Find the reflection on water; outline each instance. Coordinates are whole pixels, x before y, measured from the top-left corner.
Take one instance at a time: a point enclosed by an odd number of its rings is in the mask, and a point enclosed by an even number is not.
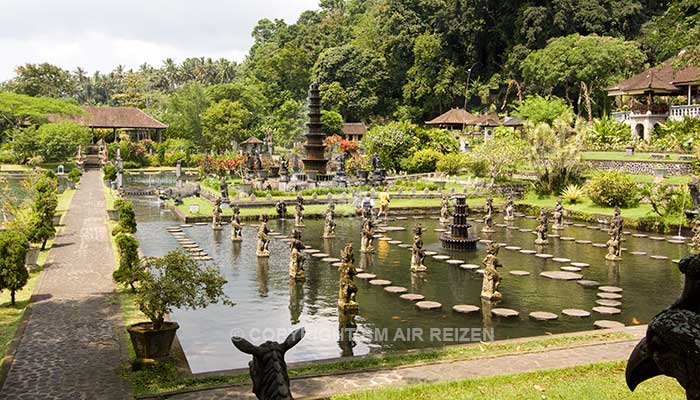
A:
[[[413,275],[410,271],[410,250],[376,240],[377,254],[356,256],[357,267],[442,304],[442,312],[423,312],[411,303],[357,278],[359,313],[352,319],[339,315],[337,307],[338,275],[337,269],[315,257],[307,257],[305,282],[290,283],[288,275],[289,251],[287,243],[275,238],[270,244],[271,258],[259,260],[255,255],[256,227],[249,225],[243,228],[243,243],[230,242],[230,225],[217,235],[209,226],[196,226],[184,229],[185,233],[213,257],[228,281],[225,290],[237,306],[213,305],[204,310],[175,310],[170,316],[181,325],[178,335],[194,372],[246,367],[250,357],[234,349],[229,340],[232,332],[258,342],[270,339],[283,340],[289,331],[304,325],[308,334],[287,356],[292,362],[443,345],[450,341],[430,341],[430,328],[493,328],[496,338],[500,339],[593,329],[595,319],[613,319],[630,325],[634,319],[644,324],[664,307],[672,303],[682,289],[682,276],[671,260],[654,260],[647,256],[631,256],[628,251],[621,263],[609,263],[604,260],[606,249],[555,239],[541,251],[592,265],[582,272],[585,278],[624,288],[621,315],[578,319],[562,316],[557,321],[537,322],[528,318],[529,312],[546,311],[558,314],[565,308],[591,309],[596,306],[596,291],[571,282],[550,280],[538,276],[540,272],[557,270],[566,265],[504,249],[499,252],[503,278],[500,290],[505,298],[496,305],[520,311],[519,318],[505,319],[493,317],[487,312],[468,315],[453,313],[451,307],[458,304],[473,304],[488,310],[494,305],[480,299],[481,275],[427,257],[428,273]],[[145,255],[158,256],[178,247],[175,240],[164,229],[178,223],[173,213],[161,208],[154,198],[134,199],[139,225],[137,236]],[[359,219],[338,219],[336,240],[322,240],[323,220],[308,220],[303,232],[304,243],[338,258],[345,241],[352,241],[355,249],[359,249],[360,223]],[[483,245],[474,253],[447,252],[439,245],[436,220],[409,220],[389,222],[407,230],[386,234],[393,239],[411,244],[411,227],[419,222],[424,226],[426,250],[436,251],[472,264],[480,264],[485,254]],[[631,251],[643,251],[676,259],[686,255],[686,246],[626,236],[625,246]],[[535,250],[533,233],[501,228],[491,235],[493,240]],[[604,231],[570,227],[560,233],[565,236],[605,243],[608,237]],[[419,327],[426,332],[422,340],[392,341],[393,332]],[[293,228],[293,221],[270,221],[270,227],[289,235]],[[532,229],[537,222],[519,218],[515,223],[518,227]],[[508,274],[512,270],[528,270],[532,275],[519,277]],[[374,330],[388,328],[388,338],[377,337]],[[351,336],[345,335],[345,327],[356,327]],[[261,337],[260,333],[268,333],[273,337]]]

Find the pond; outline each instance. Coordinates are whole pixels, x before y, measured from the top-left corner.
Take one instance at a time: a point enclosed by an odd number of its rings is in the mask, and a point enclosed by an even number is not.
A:
[[[176,176],[175,171],[164,171],[146,172],[126,171],[123,178],[124,188],[131,189],[153,188],[162,187],[174,187],[176,184]],[[198,176],[196,172],[184,171],[181,177],[184,182],[193,182],[197,180]]]
[[[515,318],[494,318],[488,313],[457,314],[450,309],[455,305],[466,304],[489,308],[480,298],[482,275],[430,257],[426,257],[427,273],[419,276],[410,272],[410,250],[379,240],[375,241],[376,254],[367,256],[359,255],[360,219],[337,219],[337,240],[322,240],[323,220],[308,220],[303,231],[303,243],[339,259],[344,243],[353,241],[356,265],[413,293],[423,294],[425,298],[442,304],[441,311],[420,311],[413,303],[357,278],[359,310],[353,343],[339,340],[339,322],[337,305],[338,273],[335,267],[314,257],[307,257],[305,282],[290,285],[288,275],[289,245],[278,239],[271,240],[269,261],[255,256],[256,226],[244,226],[242,243],[230,242],[230,225],[217,234],[208,226],[192,226],[182,231],[212,257],[227,279],[226,292],[237,305],[233,307],[214,305],[198,311],[176,310],[170,317],[180,324],[179,338],[194,373],[246,367],[250,357],[234,349],[230,340],[232,333],[260,342],[269,339],[282,340],[290,330],[304,326],[308,335],[287,356],[289,362],[326,359],[347,355],[357,355],[455,344],[454,339],[444,334],[432,338],[426,333],[423,338],[396,340],[396,333],[417,327],[427,332],[433,329],[487,328],[498,339],[513,338],[593,329],[593,322],[600,319],[619,321],[627,325],[648,322],[655,314],[674,301],[682,289],[683,278],[673,260],[687,255],[686,245],[627,235],[622,261],[618,263],[605,262],[606,249],[551,237],[549,245],[536,249],[534,233],[501,226],[488,239],[590,264],[582,273],[585,279],[623,288],[621,314],[610,316],[591,312],[590,318],[573,318],[562,315],[562,309],[576,308],[591,311],[596,305],[598,291],[570,281],[551,280],[538,275],[543,271],[557,271],[569,265],[502,248],[498,256],[503,265],[501,291],[503,299],[497,306],[516,310],[521,314]],[[178,247],[177,241],[164,229],[179,224],[172,212],[159,208],[160,203],[154,198],[134,198],[139,226],[137,236],[144,253],[150,256],[160,256]],[[438,239],[439,222],[427,216],[388,221],[389,226],[406,228],[385,235],[406,244],[411,244],[412,228],[419,223],[424,227],[426,248],[472,264],[480,264],[485,254],[485,245],[480,243],[477,252],[449,252],[442,249]],[[560,232],[562,236],[604,244],[608,238],[606,230],[598,227],[571,226]],[[558,320],[546,322],[532,320],[527,316],[533,311],[546,311],[560,315]],[[288,236],[294,228],[294,222],[272,220],[269,227]],[[519,229],[533,229],[537,221],[518,217],[512,224]],[[508,273],[513,270],[529,271],[529,276],[515,276]],[[388,337],[379,336],[376,330],[388,329]],[[667,256],[667,260],[653,259],[651,255]],[[633,255],[629,252],[643,252],[647,255]],[[501,216],[497,216],[495,223],[502,223]],[[474,223],[477,232],[482,224]]]

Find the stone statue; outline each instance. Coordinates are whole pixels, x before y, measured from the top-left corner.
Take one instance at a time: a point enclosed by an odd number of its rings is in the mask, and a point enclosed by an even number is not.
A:
[[[358,309],[358,304],[356,301],[356,294],[358,290],[353,280],[354,277],[357,273],[354,264],[354,256],[352,243],[347,243],[341,254],[341,264],[339,268],[339,286],[338,305],[339,309],[345,312],[356,312]]]
[[[289,272],[290,278],[299,281],[304,280],[305,278],[304,266],[305,258],[303,254],[305,247],[301,240],[301,232],[295,229],[292,234],[292,242],[290,242],[290,257]]]
[[[285,353],[296,345],[305,335],[304,327],[291,332],[283,343],[268,341],[259,346],[255,346],[245,339],[235,336],[231,338],[233,345],[242,352],[252,355],[253,359],[249,364],[249,370],[253,386],[253,392],[259,400],[294,400],[291,391],[286,362],[284,358]]]
[[[231,237],[232,241],[237,242],[242,241],[242,226],[240,216],[240,209],[237,205],[233,208],[232,225],[232,233]]]
[[[333,202],[329,203],[326,211],[323,238],[325,239],[336,238],[336,224],[334,221],[334,212],[335,206]]]
[[[487,249],[487,254],[482,263],[484,270],[481,297],[487,300],[498,300],[502,298],[502,294],[498,291],[501,281],[501,277],[496,268],[502,267],[497,257],[500,246],[498,243],[489,243]]]
[[[441,224],[445,225],[450,223],[451,219],[450,220],[449,200],[448,196],[444,195],[443,194],[441,201],[440,220],[439,220]]]
[[[370,253],[374,252],[373,243],[374,240],[373,223],[371,218],[364,218],[362,228],[361,248],[360,253]]]
[[[412,249],[411,266],[411,272],[425,272],[428,268],[423,264],[425,257],[425,252],[423,248],[422,231],[422,227],[423,226],[419,225],[414,228],[414,233]]]
[[[287,177],[289,174],[289,162],[286,157],[283,154],[280,159],[280,175],[283,177]]]
[[[537,245],[543,245],[548,244],[548,217],[546,209],[541,209],[539,217],[537,219],[538,223],[539,223],[536,229],[537,237],[534,243]]]
[[[646,335],[637,345],[629,357],[626,368],[626,384],[633,391],[641,383],[655,376],[664,375],[675,378],[685,390],[687,399],[700,399],[700,374],[698,370],[700,363],[700,293],[698,289],[700,285],[700,255],[688,255],[679,262],[679,269],[685,276],[685,282],[683,292],[675,303],[655,316],[648,325]]]
[[[507,221],[511,221],[515,219],[514,212],[515,212],[515,208],[513,199],[512,195],[509,195],[506,204],[504,212],[505,212],[504,220]]]
[[[249,171],[254,170],[254,158],[250,153],[246,152],[244,154],[244,158],[246,162],[246,166]]]
[[[700,252],[700,219],[695,219],[694,224],[692,229],[693,235],[689,244],[690,249],[693,253],[697,253]]]
[[[221,207],[222,201],[220,198],[217,198],[215,204],[212,221],[212,228],[215,230],[221,230],[223,229],[222,222],[222,211]]]
[[[269,240],[268,232],[269,234],[269,229],[267,225],[268,219],[268,215],[262,215],[261,217],[262,221],[258,229],[257,247],[256,254],[259,257],[269,257]]]
[[[692,174],[690,183],[688,184],[688,188],[693,202],[693,206],[692,210],[697,211],[699,203],[700,193],[700,181],[696,175]]]
[[[623,220],[622,220],[619,207],[616,207],[614,214],[609,223],[609,232],[610,238],[607,243],[608,249],[608,254],[605,256],[606,260],[615,261],[621,260]]]
[[[553,221],[552,229],[557,230],[561,230],[565,228],[563,221],[564,214],[564,210],[562,202],[562,199],[557,199],[555,207],[553,210],[553,217],[554,223]]]
[[[263,169],[262,165],[262,161],[260,155],[258,151],[255,151],[253,158],[253,169],[256,171],[260,171]]]
[[[276,210],[278,217],[278,218],[283,219],[286,217],[287,212],[287,208],[286,204],[284,200],[279,200],[276,205]]]
[[[82,154],[82,145],[79,145],[78,148],[75,160],[75,164],[78,168],[82,170],[84,166],[84,158]]]
[[[345,172],[345,168],[346,154],[342,151],[336,158],[336,171],[339,173],[343,173]]]
[[[491,233],[495,232],[493,221],[493,214],[494,210],[493,203],[493,199],[490,198],[486,199],[485,211],[485,215],[483,221],[484,225],[481,232],[486,233]]]
[[[297,202],[295,208],[295,224],[297,227],[301,227],[305,226],[303,222],[303,213],[304,209],[303,202]]]
[[[370,164],[373,172],[379,169],[379,160],[380,162],[378,155],[375,153],[373,153],[370,158]]]
[[[225,177],[222,176],[219,183],[221,194],[221,199],[223,203],[225,203],[229,202],[228,184]]]

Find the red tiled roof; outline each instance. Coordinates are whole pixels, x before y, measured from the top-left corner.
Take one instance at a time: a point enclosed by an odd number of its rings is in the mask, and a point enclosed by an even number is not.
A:
[[[355,123],[344,123],[342,129],[343,133],[346,135],[364,135],[368,130],[367,126],[361,122]]]
[[[95,128],[121,128],[144,129],[164,129],[169,126],[155,119],[136,107],[96,107],[86,106],[82,107],[86,114],[78,116],[49,116],[49,121],[73,120],[80,125]]]

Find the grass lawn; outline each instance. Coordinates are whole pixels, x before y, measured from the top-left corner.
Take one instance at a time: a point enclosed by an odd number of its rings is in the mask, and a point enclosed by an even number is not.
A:
[[[601,363],[569,368],[482,378],[434,384],[426,384],[362,392],[355,394],[331,397],[335,400],[383,399],[388,400],[418,399],[423,400],[436,399],[502,400],[545,399],[596,399],[617,400],[628,399],[661,400],[684,399],[685,395],[683,390],[675,380],[667,377],[657,377],[640,385],[634,393],[630,392],[625,383],[625,361]]]
[[[679,155],[688,155],[685,154],[661,152],[655,153],[635,153],[631,156],[627,156],[625,152],[588,151],[586,152],[581,152],[582,160],[602,160],[625,161],[643,161],[682,162],[686,163],[690,161],[683,160],[679,160]],[[659,154],[669,155],[671,156],[663,159],[653,159],[649,156],[652,154]]]
[[[50,250],[55,239],[50,239],[47,243],[46,250],[40,252],[38,260],[39,269],[30,273],[28,281],[24,288],[16,293],[16,304],[13,308],[10,304],[10,291],[3,291],[0,295],[0,359],[4,359],[8,346],[14,335],[31,296],[40,274],[41,267],[45,264]],[[58,196],[58,203],[57,212],[65,214],[68,209],[76,191],[74,190],[67,190]],[[57,227],[57,235],[62,229],[62,227]]]

